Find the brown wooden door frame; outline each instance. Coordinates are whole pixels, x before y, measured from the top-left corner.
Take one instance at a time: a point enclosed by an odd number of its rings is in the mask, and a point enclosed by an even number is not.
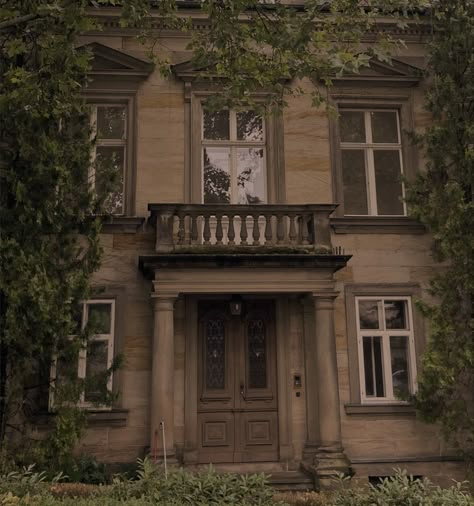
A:
[[[197,423],[198,429],[197,446],[199,462],[241,462],[274,461],[278,460],[278,407],[276,361],[275,306],[272,300],[256,300],[245,301],[243,315],[239,317],[230,316],[227,301],[201,301],[198,310],[199,332],[197,377],[198,375]],[[225,356],[225,381],[221,388],[207,388],[207,372],[205,338],[207,332],[216,330],[221,333],[224,328],[224,336],[220,336],[220,347],[224,342]],[[251,387],[249,351],[249,324],[253,322],[257,326],[259,321],[263,321],[265,352],[264,350],[266,372],[265,387]],[[262,382],[262,378],[254,375],[253,380]],[[220,353],[217,347],[214,351],[216,359]],[[257,355],[262,351],[256,351],[253,355]],[[212,324],[213,328],[207,327]]]

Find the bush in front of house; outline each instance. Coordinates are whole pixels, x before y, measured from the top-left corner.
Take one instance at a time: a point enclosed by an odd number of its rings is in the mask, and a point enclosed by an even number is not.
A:
[[[474,506],[474,500],[464,489],[464,484],[458,484],[444,489],[433,485],[429,480],[417,480],[402,471],[397,471],[395,475],[382,481],[377,486],[371,485],[366,488],[352,488],[349,480],[341,479],[337,490],[331,493],[310,492],[277,494],[270,488],[264,475],[250,475],[220,474],[210,469],[202,473],[193,473],[183,470],[172,470],[166,478],[162,470],[147,459],[140,461],[136,481],[117,477],[111,485],[95,486],[73,483],[59,483],[61,476],[56,478],[56,483],[46,483],[44,473],[36,473],[30,468],[23,471],[0,477],[0,505],[5,506],[177,506],[383,506]]]

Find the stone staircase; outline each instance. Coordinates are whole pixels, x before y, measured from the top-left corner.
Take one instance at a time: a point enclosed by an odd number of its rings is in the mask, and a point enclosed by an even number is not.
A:
[[[315,490],[315,485],[314,480],[310,475],[299,469],[287,469],[279,463],[247,463],[243,464],[213,464],[212,467],[215,471],[224,473],[228,472],[232,473],[243,474],[263,473],[269,476],[269,481],[272,487],[280,491]],[[200,464],[202,465],[187,466],[187,469],[198,471],[208,469],[209,465]]]

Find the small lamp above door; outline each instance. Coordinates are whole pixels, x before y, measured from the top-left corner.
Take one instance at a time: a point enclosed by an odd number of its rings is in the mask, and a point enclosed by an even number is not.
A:
[[[242,298],[238,295],[233,295],[230,302],[230,312],[232,316],[240,316],[242,313]]]

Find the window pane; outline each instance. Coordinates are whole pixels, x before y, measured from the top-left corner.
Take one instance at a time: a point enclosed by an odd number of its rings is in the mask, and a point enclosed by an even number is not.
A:
[[[390,339],[391,366],[393,389],[394,396],[401,397],[409,393],[408,357],[408,336],[391,336]]]
[[[398,150],[375,150],[374,156],[376,188],[378,215],[403,215],[404,211],[403,204],[401,199],[402,195],[401,168],[400,167],[400,154]]]
[[[403,300],[391,300],[393,301],[386,300],[384,303],[386,329],[408,329],[407,308],[407,302]]]
[[[363,344],[364,370],[366,397],[384,397],[383,370],[382,343],[382,338],[379,336],[374,336],[372,337],[363,337]]]
[[[379,329],[380,327],[379,321],[378,306],[377,300],[359,300],[359,321],[360,329]]]
[[[95,340],[88,343],[86,363],[86,381],[84,398],[86,402],[98,402],[103,400],[107,384],[108,354],[108,341],[101,341]]]
[[[111,334],[111,304],[96,304],[88,304],[88,322],[92,327],[93,332],[97,334]]]
[[[388,112],[371,112],[372,137],[373,143],[398,143],[399,141],[398,133],[397,114],[395,111]]]
[[[248,334],[248,382],[249,388],[267,388],[267,366],[266,341],[265,322],[261,319],[253,319],[248,322],[248,326],[247,330]]]
[[[98,139],[125,139],[125,127],[126,111],[125,107],[111,106],[97,106],[97,135]]]
[[[340,111],[340,116],[339,121],[341,142],[366,142],[364,111]]]
[[[263,149],[247,148],[237,148],[237,180],[238,204],[257,204],[265,201],[265,182],[263,154]]]
[[[105,204],[106,212],[113,214],[121,214],[123,210],[124,165],[124,146],[97,146],[96,151],[95,182],[95,189],[98,195],[108,195]]]
[[[207,140],[229,140],[229,110],[214,112],[203,110],[203,138]]]
[[[343,191],[344,193],[344,207],[346,215],[368,215],[367,196],[366,174],[365,163],[365,154],[363,150],[342,150]]]
[[[203,150],[203,158],[204,194],[204,203],[230,203],[230,148],[212,148],[210,147]]]
[[[263,120],[261,116],[257,114],[253,111],[242,111],[236,113],[237,121],[237,140],[254,141],[263,141]]]
[[[206,388],[211,389],[224,389],[226,373],[225,368],[226,364],[225,355],[225,322],[221,319],[211,319],[206,322]]]

